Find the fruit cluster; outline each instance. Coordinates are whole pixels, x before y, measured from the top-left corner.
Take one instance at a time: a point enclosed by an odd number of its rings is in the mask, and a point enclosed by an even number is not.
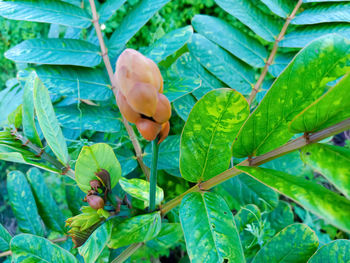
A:
[[[171,116],[171,108],[169,100],[162,94],[163,90],[163,79],[159,69],[153,61],[147,58],[137,51],[132,49],[126,49],[119,57],[116,66],[115,78],[117,86],[117,103],[121,113],[130,122],[136,124],[137,129],[145,139],[150,141],[155,139],[159,135],[159,143],[163,141],[168,135],[170,128],[169,120]]]

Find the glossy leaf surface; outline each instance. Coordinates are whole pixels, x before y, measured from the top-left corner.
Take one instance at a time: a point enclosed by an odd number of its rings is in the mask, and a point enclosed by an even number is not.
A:
[[[48,145],[62,164],[67,165],[69,160],[69,156],[67,147],[66,142],[59,125],[51,101],[50,96],[48,91],[41,81],[36,77],[34,84],[34,106],[40,127]]]
[[[300,52],[275,81],[264,98],[256,109],[249,117],[235,139],[232,148],[233,156],[238,157],[243,157],[263,154],[285,143],[294,135],[288,131],[288,124],[295,116],[311,103],[321,96],[327,83],[343,75],[347,69],[346,63],[350,57],[350,41],[340,36],[331,34],[314,41]]]
[[[13,255],[14,263],[21,262],[21,257],[25,257],[25,262],[44,262],[67,263],[78,263],[77,259],[70,253],[66,250],[44,238],[28,234],[21,234],[16,236],[12,239],[10,244]]]
[[[346,110],[350,108],[350,74],[348,74],[333,87],[306,108],[296,116],[294,118],[289,125],[290,131],[295,133],[308,132],[315,132],[324,129],[342,121],[350,117],[350,110]]]
[[[209,192],[200,193],[196,192],[185,196],[181,203],[180,212],[180,219],[184,234],[186,243],[187,251],[192,262],[224,262],[225,260],[235,262],[245,262],[243,251],[233,216],[229,208],[222,197]]]
[[[129,245],[133,243],[144,242],[152,239],[157,236],[157,235],[161,229],[161,218],[159,212],[155,212],[153,213],[136,216],[126,220],[121,223],[114,224],[112,230],[111,239],[109,243],[109,247],[115,249],[120,247]]]
[[[298,203],[306,209],[319,216],[329,223],[347,232],[350,232],[350,222],[348,219],[350,215],[350,201],[339,195],[325,188],[318,184],[309,181],[301,177],[294,176],[286,173],[264,168],[239,166],[238,169],[242,170],[265,184]]]
[[[44,236],[44,231],[43,226],[38,212],[34,197],[31,190],[27,180],[24,174],[19,171],[14,171],[7,174],[7,188],[11,207],[17,220],[18,225],[20,232],[31,233],[37,235]]]
[[[1,224],[0,225],[0,251],[5,251],[9,250],[9,245],[12,238],[12,237],[5,227]]]
[[[264,263],[262,262],[278,263],[285,262],[302,263],[306,262],[311,255],[316,251],[319,243],[316,235],[314,231],[306,225],[302,224],[294,224],[285,228],[275,236],[262,248],[260,250],[254,258],[252,263]]]
[[[5,53],[5,57],[16,62],[27,63],[62,65],[72,65],[90,67],[98,65],[101,61],[99,47],[83,40],[69,39],[30,39],[22,42],[9,50]]]
[[[242,95],[235,91],[230,89],[218,89],[208,93],[194,106],[184,127],[181,138],[180,151],[180,170],[183,177],[188,181],[195,182],[206,180],[222,172],[228,168],[231,157],[230,150],[230,143],[236,135],[241,126],[249,114],[249,109],[247,101]]]
[[[346,148],[332,145],[322,144],[313,144],[302,148],[301,153],[301,157],[303,161],[309,165],[315,170],[323,175],[341,192],[350,199],[350,150]]]
[[[135,198],[144,201],[146,207],[150,206],[149,205],[149,198],[150,184],[148,181],[141,179],[133,178],[135,179],[130,179],[120,178],[119,182],[123,190],[130,195]],[[164,198],[164,194],[163,190],[159,187],[157,185],[156,190],[156,195],[155,199],[156,205],[160,204],[161,202]]]
[[[325,245],[318,250],[309,260],[308,263],[317,263],[330,262],[345,263],[350,261],[350,253],[349,255],[350,247],[350,240],[345,240],[339,239]]]

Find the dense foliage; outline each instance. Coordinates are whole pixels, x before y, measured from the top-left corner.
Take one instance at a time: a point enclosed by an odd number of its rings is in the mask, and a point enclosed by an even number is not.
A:
[[[2,41],[0,107],[0,160],[7,161],[9,166],[0,163],[1,174],[6,180],[0,190],[7,205],[1,205],[0,250],[6,262],[188,262],[350,262],[350,167],[349,132],[341,133],[350,128],[350,53],[350,5],[349,1],[283,0],[108,0],[104,1],[70,0],[1,0],[0,7]],[[157,104],[160,97],[171,103],[170,134],[163,142],[163,127],[170,117],[159,118]],[[149,90],[140,89],[140,82],[148,87],[157,84],[150,108],[145,109],[142,100],[129,92],[138,84],[137,94],[142,98]],[[116,62],[126,48],[136,49],[155,63],[138,54],[131,63],[126,57],[116,70]],[[155,133],[149,138],[137,122],[141,120],[156,126]],[[120,105],[127,105],[137,117],[135,121],[125,114]],[[164,80],[160,87],[158,80],[158,67]],[[115,103],[121,89],[124,101]]]

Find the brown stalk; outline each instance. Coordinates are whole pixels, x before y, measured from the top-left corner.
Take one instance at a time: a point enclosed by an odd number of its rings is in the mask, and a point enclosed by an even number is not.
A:
[[[350,118],[323,130],[316,132],[305,137],[304,135],[287,143],[284,145],[274,150],[260,156],[253,158],[248,162],[248,158],[237,165],[244,166],[257,166],[299,149],[309,144],[315,143],[333,135],[337,134],[350,128]],[[197,192],[209,189],[241,173],[243,173],[234,167],[212,178],[207,181],[199,183],[189,189],[184,193],[178,196],[164,205],[160,210],[163,215],[167,213],[172,209],[181,203],[183,197],[189,193],[193,192]]]
[[[115,95],[117,94],[117,85],[116,85],[113,71],[110,60],[108,55],[108,51],[105,44],[102,33],[99,23],[99,19],[96,8],[94,0],[89,0],[93,17],[92,21],[98,38],[101,50],[101,54],[111,83],[112,85],[112,89]],[[150,171],[148,167],[144,164],[143,159],[142,150],[137,138],[133,129],[129,124],[127,120],[123,116],[123,123],[127,131],[134,148],[136,155],[137,160],[148,181],[149,179]]]
[[[302,3],[302,0],[298,0],[298,1],[292,12],[287,18],[285,23],[283,26],[281,31],[276,39],[274,43],[273,48],[265,65],[262,72],[249,97],[248,101],[249,105],[251,104],[259,90],[259,89],[265,78],[268,71],[269,66],[272,64],[277,53],[278,47],[278,43],[283,39],[289,25],[291,21],[295,16],[296,13],[300,7]]]

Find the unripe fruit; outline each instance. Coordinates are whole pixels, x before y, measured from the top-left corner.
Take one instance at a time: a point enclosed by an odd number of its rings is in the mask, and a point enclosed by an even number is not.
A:
[[[138,130],[143,137],[144,138],[149,141],[151,141],[155,139],[161,130],[162,126],[159,124],[153,121],[147,119],[141,118],[136,122],[136,126]]]
[[[155,114],[152,116],[155,121],[161,124],[165,123],[166,122],[170,119],[171,115],[171,106],[169,101],[166,96],[165,96],[162,94],[158,94],[158,101]]]
[[[133,109],[128,103],[125,97],[122,92],[118,91],[117,96],[117,104],[121,113],[126,119],[127,120],[132,123],[136,123],[139,118],[141,118],[141,115],[135,111]]]
[[[104,201],[100,196],[94,195],[89,195],[91,196],[87,196],[86,199],[91,208],[92,208],[96,210],[104,207]]]
[[[134,110],[149,117],[153,116],[155,114],[158,101],[157,91],[156,90],[152,85],[145,83],[136,83],[133,88],[129,91],[126,97],[129,104],[132,108]]]
[[[159,134],[159,139],[158,144],[159,144],[164,141],[167,137],[169,133],[170,129],[170,124],[168,120],[166,123],[162,124],[162,126],[161,130]]]
[[[151,85],[155,88],[157,92],[162,92],[163,88],[163,80],[159,69],[155,63],[151,60],[147,58],[137,51],[132,49],[126,49],[119,57],[116,66],[116,71],[115,76],[117,84],[122,91],[125,96],[127,96],[127,93],[134,87],[135,83],[139,82],[146,83]]]

